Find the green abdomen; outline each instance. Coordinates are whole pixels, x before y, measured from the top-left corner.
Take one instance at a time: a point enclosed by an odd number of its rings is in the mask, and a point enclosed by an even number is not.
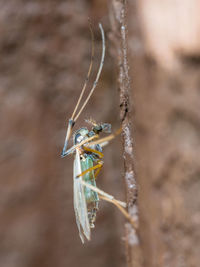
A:
[[[94,202],[98,202],[99,200],[98,194],[89,188],[85,187],[84,190],[86,200],[87,204],[92,204]],[[94,174],[94,170],[93,170],[89,172],[88,172],[83,176],[83,180],[88,183],[96,187],[96,184]],[[81,166],[82,172],[92,167],[93,167],[93,161],[91,157],[89,156],[87,156],[85,160],[81,160]]]

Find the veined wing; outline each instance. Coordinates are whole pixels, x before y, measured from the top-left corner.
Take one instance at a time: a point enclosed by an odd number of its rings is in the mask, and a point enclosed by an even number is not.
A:
[[[82,180],[82,176],[77,177],[78,175],[82,173],[80,159],[80,157],[78,149],[76,149],[76,153],[74,161],[74,178],[73,176],[74,184],[74,207],[76,219],[76,221],[78,228],[80,237],[83,243],[84,243],[84,235],[89,241],[90,239],[90,232],[91,234],[90,228],[87,211],[87,206],[84,193],[84,186],[81,182]]]

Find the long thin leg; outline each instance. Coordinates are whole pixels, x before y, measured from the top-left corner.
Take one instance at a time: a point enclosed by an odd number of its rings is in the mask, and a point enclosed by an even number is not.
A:
[[[117,207],[130,222],[135,230],[136,228],[137,230],[138,225],[137,225],[136,221],[134,221],[132,217],[130,215],[123,207],[119,205],[115,199],[112,200],[106,197],[101,195],[100,198],[113,204]]]
[[[71,135],[72,129],[76,121],[82,112],[89,100],[97,85],[103,66],[104,62],[105,52],[105,37],[103,28],[101,24],[99,22],[99,27],[101,32],[102,38],[102,54],[99,69],[97,73],[97,75],[92,88],[89,94],[79,111],[77,115],[75,115],[83,95],[88,82],[89,77],[91,72],[93,61],[94,45],[93,38],[94,40],[92,29],[90,24],[90,29],[92,36],[92,49],[91,62],[89,67],[88,74],[81,93],[75,108],[73,113],[70,119],[69,120],[68,127],[65,140],[64,146],[62,151],[61,156],[62,157],[66,156],[69,153],[66,153],[67,148],[69,139]]]
[[[126,203],[115,199],[114,196],[113,196],[109,194],[108,194],[102,190],[101,190],[98,188],[90,184],[89,184],[86,182],[82,180],[81,179],[81,183],[85,186],[89,188],[103,196],[104,196],[109,199],[111,200],[115,200],[115,203],[117,203],[121,206],[125,208],[126,207]]]
[[[96,179],[103,166],[103,161],[98,160],[97,162],[98,164],[92,167],[91,167],[84,171],[80,174],[76,177],[78,177],[83,176],[87,173],[93,170],[97,170],[96,171],[94,174],[95,179]]]
[[[87,173],[93,170],[97,169],[102,168],[103,163],[99,162],[98,164],[94,166],[87,169],[81,173],[82,174],[77,175],[77,178],[81,176],[83,176]]]
[[[121,129],[121,128],[116,131],[116,132],[105,137],[97,140],[97,141],[90,142],[89,145],[94,145],[99,144],[101,145],[102,143],[106,143],[110,141],[116,137],[116,136],[120,134],[122,130]]]
[[[83,149],[88,152],[94,153],[98,155],[101,160],[104,156],[104,154],[99,151],[95,149],[92,149],[86,146],[83,146]]]
[[[77,144],[73,146],[69,149],[61,154],[61,157],[64,157],[70,154],[71,154],[77,149],[83,145],[97,138],[99,138],[99,135],[97,134],[95,135],[90,137]]]
[[[92,28],[91,22],[89,19],[89,24],[91,36],[91,43],[92,49],[91,56],[90,65],[89,67],[87,76],[84,84],[80,95],[78,101],[71,117],[72,121],[74,118],[74,117],[79,105],[85,91],[86,87],[88,83],[92,68],[94,57],[94,36]],[[73,120],[76,121],[76,120],[77,119]]]
[[[136,223],[125,209],[126,207],[126,203],[115,199],[112,195],[110,195],[96,187],[85,182],[86,181],[81,180],[81,183],[85,186],[86,186],[99,194],[101,199],[105,200],[114,204],[123,214],[130,222],[135,230],[136,228],[137,230],[137,223]]]
[[[99,135],[97,134],[93,136],[89,137],[89,138],[84,140],[80,143],[71,147],[71,148],[66,151],[62,153],[61,157],[64,157],[68,155],[73,153],[75,149],[76,149],[87,143],[88,143],[87,145],[89,146],[103,143],[108,142],[115,138],[115,137],[121,133],[121,129],[122,128],[118,129],[115,133],[108,136],[104,138],[102,138],[96,141],[93,140],[99,138]],[[88,147],[84,146],[85,149],[91,149]],[[97,153],[97,149],[96,151],[95,149],[96,152],[93,152],[98,154],[102,152]],[[91,141],[92,141],[93,141],[92,143]]]
[[[103,161],[102,164],[96,171],[94,175],[95,177],[95,179],[96,179],[103,166]]]
[[[101,24],[102,23],[99,23],[99,27],[101,32],[102,38],[102,53],[101,60],[98,72],[92,88],[88,96],[80,110],[76,116],[74,120],[76,121],[82,112],[84,108],[88,102],[97,85],[101,72],[103,67],[105,54],[105,37],[103,28]]]
[[[101,199],[102,199],[109,202],[114,204],[123,214],[130,222],[135,230],[136,228],[137,230],[137,225],[136,221],[133,220],[129,213],[125,210],[126,204],[125,202],[120,201],[116,199],[111,195],[90,184],[86,183],[85,181],[81,180],[81,183],[85,186],[86,186],[96,192],[99,193]],[[76,177],[83,176],[88,172],[90,171],[98,168],[98,170],[97,171],[100,171],[101,167],[102,169],[103,164],[98,164],[90,168],[83,172],[79,175]],[[98,173],[96,172],[95,177],[96,179],[97,174]]]
[[[67,131],[65,139],[65,141],[62,153],[61,155],[63,156],[66,151],[68,143],[68,141],[71,135],[72,129],[74,125],[76,120],[74,120],[75,114],[77,110],[84,93],[87,85],[88,83],[92,68],[93,64],[94,56],[94,36],[90,20],[89,22],[89,26],[91,35],[91,48],[92,46],[91,54],[91,58],[89,67],[87,75],[85,82],[81,91],[81,93],[78,100],[74,110],[70,119],[69,119]]]

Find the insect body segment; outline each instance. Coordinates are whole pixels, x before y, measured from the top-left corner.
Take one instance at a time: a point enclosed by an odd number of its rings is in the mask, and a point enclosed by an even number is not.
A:
[[[94,228],[94,225],[96,217],[96,213],[98,209],[98,205],[99,199],[97,192],[94,191],[87,187],[84,187],[84,193],[86,201],[87,206],[87,210],[89,222],[91,228]],[[92,157],[89,154],[85,159],[81,159],[81,168],[83,172],[94,166]],[[94,174],[94,170],[90,170],[92,171],[86,172],[83,176],[83,180],[89,184],[90,184],[96,187],[95,177]]]
[[[99,144],[89,147],[89,142],[87,143],[91,136],[95,136],[95,132],[93,130],[89,132],[87,128],[83,127],[76,131],[73,137],[74,145],[77,146],[84,141],[86,141],[85,145],[80,145],[82,146],[76,148],[76,156],[74,162],[74,198],[74,207],[76,216],[76,220],[79,231],[80,238],[84,243],[84,235],[89,241],[90,237],[90,228],[94,228],[94,224],[96,219],[96,213],[98,209],[99,198],[98,193],[87,186],[84,186],[82,182],[84,182],[96,188],[95,174],[96,174],[95,170],[101,169],[103,163],[101,160],[103,156],[101,147]]]

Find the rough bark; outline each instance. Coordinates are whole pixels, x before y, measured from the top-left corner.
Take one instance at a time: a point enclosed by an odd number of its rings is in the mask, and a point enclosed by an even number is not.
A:
[[[111,37],[113,41],[115,49],[115,58],[117,58],[118,72],[119,95],[120,103],[120,114],[122,126],[123,155],[124,165],[124,179],[126,187],[126,191],[128,208],[129,213],[138,226],[138,217],[137,194],[138,189],[137,187],[135,170],[134,163],[133,133],[132,128],[130,116],[132,108],[133,100],[130,101],[130,94],[131,88],[129,71],[128,52],[127,27],[127,2],[122,0],[123,1],[113,0],[110,10],[110,16],[113,33]],[[127,262],[129,266],[141,266],[140,248],[139,239],[137,232],[130,224],[126,223],[125,230],[126,234],[125,239],[126,252],[127,258]]]

